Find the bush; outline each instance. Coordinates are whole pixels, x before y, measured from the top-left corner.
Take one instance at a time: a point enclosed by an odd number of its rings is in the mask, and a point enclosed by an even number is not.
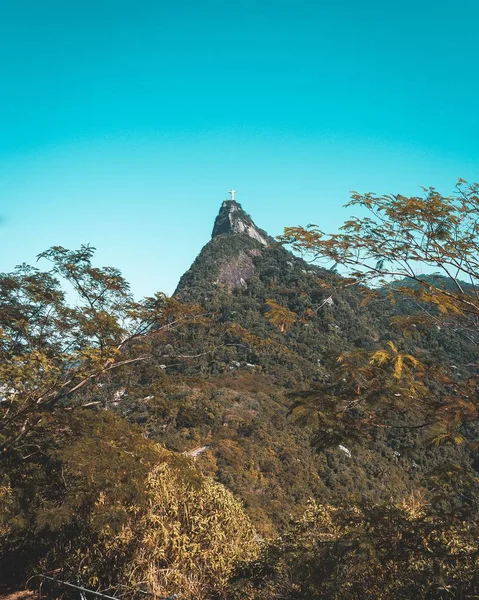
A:
[[[178,593],[183,599],[199,600],[221,595],[235,562],[253,557],[258,548],[254,530],[241,505],[226,488],[199,473],[190,458],[171,452],[144,438],[138,430],[110,413],[80,410],[56,415],[56,421],[46,420],[44,428],[38,427],[38,435],[43,436],[41,447],[50,450],[35,453],[21,461],[4,464],[4,481],[0,493],[6,509],[0,522],[0,570],[6,583],[12,583],[16,573],[19,580],[36,573],[55,572],[59,579],[82,584],[93,589],[120,592],[123,598],[136,598],[140,589],[160,596]]]

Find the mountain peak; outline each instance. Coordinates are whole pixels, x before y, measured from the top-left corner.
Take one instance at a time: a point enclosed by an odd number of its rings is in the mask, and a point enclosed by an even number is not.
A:
[[[267,233],[257,227],[250,216],[243,209],[239,203],[231,199],[223,202],[218,215],[216,218],[212,234],[212,238],[222,234],[244,234],[258,241],[263,245],[267,245],[273,241]]]

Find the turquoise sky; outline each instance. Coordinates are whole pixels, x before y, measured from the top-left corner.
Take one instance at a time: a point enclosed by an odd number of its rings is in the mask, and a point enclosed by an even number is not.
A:
[[[260,226],[276,236],[284,226],[314,222],[332,231],[350,214],[340,207],[348,200],[350,190],[416,194],[424,184],[450,194],[457,178],[479,180],[479,73],[478,1],[408,1],[221,1],[183,2],[103,0],[11,0],[0,7],[0,271],[8,271],[21,261],[34,262],[36,254],[54,244],[74,248],[87,241],[98,248],[98,262],[121,268],[138,297],[160,289],[172,293],[179,277],[209,238],[216,213],[231,186],[238,190],[237,198]]]

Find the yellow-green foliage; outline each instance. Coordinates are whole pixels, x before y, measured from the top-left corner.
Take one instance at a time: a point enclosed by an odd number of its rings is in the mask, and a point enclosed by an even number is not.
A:
[[[198,473],[189,459],[178,460],[178,456],[163,452],[157,457],[160,461],[148,475],[145,484],[145,504],[122,507],[127,515],[119,529],[114,531],[109,521],[104,523],[94,544],[78,547],[72,554],[74,563],[81,565],[82,576],[93,587],[105,581],[104,570],[109,567],[116,570],[115,581],[110,583],[111,587],[121,590],[124,597],[136,598],[139,590],[146,591],[156,596],[166,596],[176,592],[183,599],[199,600],[209,598],[215,592],[220,598],[236,561],[255,558],[259,548],[254,530],[241,505],[225,487]],[[91,516],[94,520],[98,510],[112,501],[104,494],[100,494]]]
[[[34,453],[23,461],[8,463],[9,476],[0,487],[0,501],[9,512],[8,519],[0,519],[0,555],[8,556],[22,577],[27,573],[54,571],[67,581],[82,581],[87,587],[118,593],[124,598],[138,599],[140,589],[164,597],[176,592],[179,598],[201,600],[216,595],[220,597],[236,561],[252,559],[259,548],[255,532],[241,505],[225,487],[199,472],[191,458],[167,450],[143,436],[139,430],[109,413],[77,410],[71,413],[61,412],[36,430],[49,450],[44,453]]]
[[[475,522],[452,515],[436,513],[428,503],[422,491],[417,491],[400,502],[388,505],[368,504],[334,506],[310,502],[302,518],[292,528],[290,532],[267,547],[261,559],[245,567],[241,577],[230,591],[230,598],[240,600],[273,600],[279,598],[302,600],[390,600],[411,598],[446,599],[475,598],[479,591],[478,529]]]
[[[283,333],[297,321],[298,315],[294,312],[282,306],[272,299],[269,299],[265,301],[270,310],[265,313],[265,317],[268,319]]]
[[[257,555],[258,546],[253,529],[240,504],[226,488],[210,479],[202,477],[199,481],[187,482],[182,473],[165,463],[155,468],[148,478],[149,507],[139,520],[133,519],[130,526],[124,529],[124,534],[137,537],[136,551],[128,568],[127,575],[130,584],[137,585],[155,595],[163,596],[175,591],[182,598],[200,599],[210,598],[213,592],[221,594],[236,561]]]
[[[15,511],[14,500],[11,485],[7,482],[2,482],[0,478],[0,508],[1,506],[0,515],[0,540],[1,540],[7,537],[11,531],[12,527],[12,517]]]

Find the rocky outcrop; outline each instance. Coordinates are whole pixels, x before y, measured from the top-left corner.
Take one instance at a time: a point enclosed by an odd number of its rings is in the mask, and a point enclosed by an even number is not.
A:
[[[241,250],[236,257],[231,258],[223,263],[220,263],[215,284],[221,284],[231,288],[247,288],[247,283],[253,276],[255,271],[253,261],[249,252]]]
[[[254,223],[252,219],[242,208],[240,204],[233,200],[225,200],[222,204],[220,211],[215,221],[212,234],[212,238],[224,234],[244,234],[258,241],[263,245],[274,243],[274,239],[269,236],[266,232],[258,228]]]

